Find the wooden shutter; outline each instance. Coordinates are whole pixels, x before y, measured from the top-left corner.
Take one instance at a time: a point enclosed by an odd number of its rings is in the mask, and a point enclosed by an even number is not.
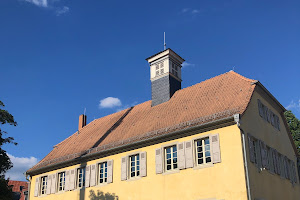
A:
[[[108,160],[107,163],[107,181],[108,183],[112,183],[113,181],[113,160]]]
[[[34,196],[37,197],[39,193],[40,179],[40,177],[36,177],[35,183]]]
[[[90,176],[90,185],[91,187],[96,185],[96,164],[92,164],[94,165],[91,165]]]
[[[279,175],[280,173],[280,167],[279,162],[278,153],[276,149],[274,149],[273,154],[274,152],[274,157],[275,169],[275,173]]]
[[[70,175],[70,170],[66,170],[65,175],[65,191],[68,191],[69,189]]]
[[[57,174],[56,173],[52,175],[52,179],[51,190],[51,194],[52,194],[56,193],[56,189],[57,179]]]
[[[268,160],[266,146],[264,142],[263,141],[259,141],[260,143],[261,156],[262,160],[262,167],[268,169]]]
[[[248,139],[249,153],[250,161],[253,163],[255,163],[255,158],[254,149],[253,142],[251,141],[253,141],[252,137],[248,132]]]
[[[181,142],[177,144],[178,154],[178,168],[181,169],[185,169],[185,155],[184,142]]]
[[[140,172],[140,176],[145,177],[147,174],[147,158],[146,154],[147,156],[146,152],[141,152],[140,155],[140,167],[141,171]]]
[[[258,104],[259,114],[262,118],[263,116],[264,111],[263,110],[261,101],[258,99],[257,102],[258,100]]]
[[[127,155],[126,157],[122,157],[121,160],[121,180],[127,180],[127,158],[128,160]]]
[[[278,164],[279,174],[281,178],[284,178],[283,169],[282,157],[280,153],[278,151],[278,158],[277,156]]]
[[[219,134],[211,134],[209,138],[211,146],[212,159],[213,163],[219,163],[221,162],[220,147]]]
[[[269,164],[267,165],[269,165],[269,169],[271,173],[274,173],[275,172],[274,169],[273,155],[273,151],[272,148],[269,148],[268,151]]]
[[[186,168],[190,168],[194,167],[193,151],[192,145],[192,141],[186,141],[185,144],[185,152],[186,164]]]
[[[163,160],[163,156],[162,155],[163,153],[161,148],[159,148],[155,150],[155,159],[156,165],[155,163],[156,167],[156,174],[160,174],[163,173],[163,162],[162,164]]]
[[[47,180],[47,184],[46,193],[47,195],[51,193],[51,187],[52,179],[52,175],[48,175]]]
[[[288,165],[289,169],[290,177],[289,178],[291,183],[293,184],[293,168],[292,170],[293,161],[291,160],[289,160],[289,167]]]
[[[261,153],[260,142],[261,141],[257,140],[255,142],[256,158],[256,166],[259,168],[257,169],[261,169],[262,167],[262,162]]]
[[[75,169],[71,169],[73,170],[70,170],[70,177],[69,190],[74,190],[75,188],[75,176],[76,172],[75,174]]]
[[[85,182],[85,187],[90,187],[90,170],[91,166],[89,165],[86,166]]]

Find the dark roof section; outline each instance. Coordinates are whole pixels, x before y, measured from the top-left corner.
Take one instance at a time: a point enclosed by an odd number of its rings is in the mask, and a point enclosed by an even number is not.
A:
[[[164,52],[165,51],[170,50],[171,51],[180,58],[184,61],[185,61],[185,60],[170,48],[167,48],[167,49],[157,53],[145,59],[146,61],[147,59],[147,61],[153,57],[154,57],[159,54]]]

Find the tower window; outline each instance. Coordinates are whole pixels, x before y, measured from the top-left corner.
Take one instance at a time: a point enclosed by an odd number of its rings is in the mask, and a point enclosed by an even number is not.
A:
[[[156,67],[155,77],[156,76],[158,76],[164,73],[164,65],[162,62],[161,64],[157,64]]]
[[[177,65],[173,63],[172,66],[172,71],[171,69],[172,74],[176,76],[177,78],[178,76],[178,66]]]

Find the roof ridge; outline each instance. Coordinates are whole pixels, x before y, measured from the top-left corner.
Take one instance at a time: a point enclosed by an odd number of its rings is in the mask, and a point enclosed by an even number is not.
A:
[[[231,73],[247,81],[252,82],[257,82],[257,80],[248,78],[232,70],[231,70],[228,72],[226,73]]]

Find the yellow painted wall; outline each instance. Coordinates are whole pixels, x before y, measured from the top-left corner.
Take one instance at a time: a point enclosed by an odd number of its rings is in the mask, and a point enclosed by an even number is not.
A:
[[[294,151],[291,144],[288,134],[283,121],[280,114],[270,103],[271,99],[267,98],[263,98],[259,93],[255,92],[249,105],[247,110],[242,118],[242,122],[241,127],[247,135],[248,132],[253,136],[265,142],[269,146],[275,149],[282,154],[286,156],[290,159],[297,163]],[[268,170],[264,170],[259,173],[257,167],[247,159],[248,161],[249,172],[251,193],[252,199],[256,198],[260,198],[266,200],[300,200],[300,189],[299,182],[293,187],[290,181],[286,179],[280,178],[280,176],[276,174],[271,174]],[[274,112],[280,119],[280,132],[276,129],[269,123],[260,117],[258,108],[257,99],[260,99],[262,103]],[[247,147],[247,154],[249,159],[249,150]]]
[[[138,149],[133,151],[122,153],[105,158],[88,162],[87,164],[93,164],[102,160],[109,159],[114,159],[113,172],[113,183],[105,185],[87,188],[83,190],[68,191],[60,193],[48,195],[41,197],[34,197],[35,178],[38,176],[33,176],[32,180],[30,198],[31,200],[40,199],[64,200],[89,199],[89,190],[100,190],[104,192],[115,193],[121,200],[192,200],[209,199],[213,198],[217,199],[236,200],[245,200],[247,199],[241,140],[240,132],[236,124],[222,128],[179,139]],[[214,133],[219,133],[220,140],[221,156],[222,161],[212,166],[200,169],[193,169],[193,168],[181,170],[175,173],[169,174],[156,174],[155,169],[155,149],[167,144],[171,144],[175,142],[186,141],[193,139],[197,136],[201,136]],[[147,176],[134,180],[121,181],[121,157],[125,156],[129,153],[132,153],[136,151],[147,151]],[[64,168],[71,169],[80,165]],[[49,172],[53,173],[60,170]],[[47,175],[47,173],[38,175]],[[82,197],[80,199],[80,193]]]

